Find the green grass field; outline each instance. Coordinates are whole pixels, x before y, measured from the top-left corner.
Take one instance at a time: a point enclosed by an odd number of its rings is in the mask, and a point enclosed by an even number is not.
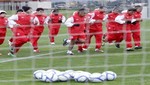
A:
[[[7,55],[9,47],[7,41],[10,38],[11,34],[9,28],[8,30],[7,37],[3,45],[0,46],[0,52],[4,55],[0,56],[0,85],[150,85],[150,46],[150,41],[149,32],[150,34],[149,26],[150,28],[149,20],[147,20],[142,22],[142,43],[143,49],[141,50],[136,50],[133,52],[126,52],[124,42],[122,42],[121,47],[122,48],[118,49],[113,45],[113,46],[106,44],[103,48],[105,52],[103,53],[98,53],[94,52],[94,38],[93,40],[89,50],[87,52],[81,53],[77,53],[76,49],[76,45],[73,52],[76,54],[72,56],[66,55],[67,47],[63,47],[62,44],[63,38],[68,38],[66,26],[62,26],[58,36],[57,35],[55,45],[50,45],[48,35],[48,30],[46,27],[43,34],[39,41],[40,51],[42,52],[38,53],[33,53],[32,47],[29,43],[25,44],[17,54],[17,58],[13,58]],[[117,73],[118,77],[115,81],[112,81],[100,83],[78,83],[73,81],[65,82],[46,83],[35,80],[32,75],[35,70],[40,70],[38,69],[43,69],[45,70],[50,69],[54,69],[61,70],[61,71],[69,69],[76,70],[81,70],[91,72],[102,72],[108,70],[109,70],[113,71]]]

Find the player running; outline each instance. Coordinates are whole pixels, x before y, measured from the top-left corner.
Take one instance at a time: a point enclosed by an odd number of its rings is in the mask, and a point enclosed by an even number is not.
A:
[[[142,21],[141,17],[142,15],[141,10],[142,12],[142,6],[138,5],[136,6],[135,7],[136,11],[135,11],[133,16],[135,20],[136,19],[137,20],[133,23],[131,28],[132,32],[132,36],[134,41],[135,49],[142,49],[141,42],[141,37],[140,24],[141,20]]]
[[[131,34],[132,36],[132,30],[131,32],[132,24],[137,20],[135,19],[134,19],[133,15],[135,11],[135,9],[133,8],[129,8],[131,9],[128,9],[126,13],[124,13],[121,15],[116,17],[115,21],[121,24],[124,24],[123,27],[124,36],[122,37],[125,39],[126,45],[126,51],[134,51],[132,48],[132,39]]]
[[[13,38],[11,44],[12,42],[11,47],[8,54],[9,55],[13,57],[15,57],[15,55],[20,49],[23,45],[29,41],[31,31],[33,24],[39,25],[39,21],[38,21],[37,17],[36,17],[32,15],[31,14],[32,10],[31,7],[25,6],[22,7],[22,8],[24,12],[16,15],[14,15],[8,18],[8,19],[11,24],[12,26],[13,24],[13,28],[16,29],[14,35],[13,33]]]
[[[8,21],[6,17],[6,11],[2,10],[0,10],[0,45],[2,45],[5,39],[7,29],[8,23]],[[0,55],[2,55],[1,52]]]
[[[40,37],[43,32],[44,28],[44,23],[47,16],[44,14],[44,9],[42,8],[37,8],[35,14],[34,12],[34,16],[36,16],[37,17],[39,21],[39,25],[38,26],[36,25],[32,28],[34,29],[30,31],[33,31],[31,32],[31,36],[30,40],[33,47],[33,52],[37,53],[40,52],[38,48],[38,41]]]
[[[61,13],[60,14],[58,9],[54,9],[51,14],[47,17],[45,23],[48,24],[49,32],[50,43],[53,44],[55,44],[55,36],[59,35],[58,34],[60,29],[61,23],[64,23],[66,19],[65,16],[64,17]]]
[[[120,48],[120,43],[123,39],[122,25],[121,25],[115,21],[115,19],[118,15],[122,15],[120,14],[121,10],[117,7],[115,7],[112,11],[112,12],[108,14],[107,19],[107,24],[106,25],[107,29],[107,33],[103,36],[105,36],[103,41],[106,42],[110,43],[110,44],[114,42],[115,42],[115,46],[118,48]]]
[[[86,36],[85,35],[85,13],[86,15],[85,10],[86,9],[82,8],[80,9],[79,9],[77,13],[73,15],[69,18],[67,20],[65,23],[65,24],[68,28],[68,31],[70,36],[70,40],[69,47],[67,53],[69,55],[73,55],[74,53],[72,51],[73,48],[76,43],[78,46],[78,52],[82,52],[83,51],[82,46],[83,43],[85,43]]]
[[[88,39],[84,47],[82,48],[87,49],[89,44],[90,44],[91,40],[91,39],[94,35],[96,44],[95,48],[95,51],[98,52],[103,52],[102,48],[101,50],[102,40],[103,33],[102,24],[103,20],[104,22],[105,16],[105,10],[103,6],[98,7],[100,8],[94,10],[91,14],[91,20],[89,21],[94,21],[90,24],[89,28],[88,33],[89,31],[89,35],[86,36],[88,36],[87,40]]]

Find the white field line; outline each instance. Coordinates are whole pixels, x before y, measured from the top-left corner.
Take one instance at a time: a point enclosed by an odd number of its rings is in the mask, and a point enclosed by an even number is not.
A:
[[[12,62],[13,61],[22,60],[29,59],[42,56],[53,54],[61,53],[65,51],[58,51],[60,52],[55,52],[43,54],[35,55],[36,56],[31,56],[19,58],[15,57],[12,59],[8,59],[0,61],[0,63]]]

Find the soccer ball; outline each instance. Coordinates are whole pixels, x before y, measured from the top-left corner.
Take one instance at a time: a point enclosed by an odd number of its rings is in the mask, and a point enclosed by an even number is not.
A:
[[[73,79],[75,75],[79,73],[83,73],[85,71],[83,71],[77,70],[79,71],[75,71],[72,73]]]
[[[88,82],[89,80],[89,76],[92,75],[88,72],[76,72],[74,75],[74,80],[77,82]]]
[[[55,74],[59,74],[61,72],[59,71],[54,69],[50,69],[46,71],[48,72],[52,73],[51,72]]]
[[[64,72],[70,75],[70,79],[74,79],[74,75],[73,75],[75,71],[73,70],[67,70]]]
[[[103,82],[106,78],[106,76],[100,73],[92,73],[89,78],[90,81],[93,82]]]
[[[46,71],[43,76],[42,81],[49,82],[53,82],[58,81],[58,76],[54,73],[52,72],[48,72]]]
[[[61,73],[57,74],[58,78],[58,80],[63,82],[68,81],[72,78],[71,77],[68,73],[64,72],[59,72]]]
[[[104,80],[110,81],[115,80],[117,78],[117,74],[115,72],[111,71],[106,71],[102,73],[102,74],[106,76],[106,79]]]
[[[34,72],[33,75],[34,78],[39,80],[42,79],[43,75],[46,71],[44,70],[38,70]]]

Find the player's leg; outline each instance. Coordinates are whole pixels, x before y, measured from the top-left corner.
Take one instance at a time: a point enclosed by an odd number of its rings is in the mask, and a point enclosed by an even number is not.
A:
[[[132,48],[132,41],[131,34],[131,30],[129,25],[127,25],[125,33],[125,37],[126,47],[126,51],[134,51]]]
[[[133,31],[133,36],[132,34],[133,38],[135,47],[135,49],[142,49],[141,44],[141,37],[140,33],[141,35],[140,29],[137,29]]]
[[[115,35],[115,39],[116,43],[115,41],[115,46],[118,48],[120,48],[120,44],[123,40],[123,33],[116,33]]]
[[[75,44],[76,40],[71,40],[71,43],[70,41],[67,53],[69,55],[73,55],[74,53],[73,54],[72,50]]]
[[[98,32],[93,36],[95,36],[95,40],[96,44],[95,51],[98,52],[103,52],[102,48],[101,50],[102,42],[102,36],[103,36],[102,32]]]
[[[105,42],[112,43],[115,37],[114,34],[115,36],[115,31],[113,29],[115,28],[112,26],[108,26],[107,29],[107,33],[106,33],[102,36],[106,38],[103,38],[104,43]]]
[[[0,33],[0,45],[3,44],[3,43],[5,39],[6,32],[2,32],[4,33]],[[1,56],[3,54],[1,53],[0,53]]]
[[[77,40],[76,43],[78,46],[78,51],[79,53],[83,52],[83,44],[85,43],[86,39],[85,33],[81,33],[83,34],[79,35]]]
[[[31,43],[33,47],[33,52],[40,52],[38,48],[38,41],[41,35],[41,33],[35,32],[34,32],[32,37],[31,35]]]
[[[4,33],[0,33],[0,45],[3,44],[4,40],[5,40],[6,32],[2,32]]]
[[[15,57],[15,55],[20,49],[22,45],[29,41],[29,37],[28,39],[27,37],[22,30],[18,29],[18,30],[13,37],[13,40],[11,45],[9,51],[8,55],[12,55],[10,56]]]
[[[54,28],[49,28],[49,34],[50,42],[51,44],[55,44],[54,40],[55,30]]]
[[[72,34],[70,34],[70,41],[67,52],[68,55],[74,55],[74,52],[73,54],[72,50],[77,41],[77,37],[78,38],[76,35]]]
[[[83,50],[87,50],[91,42],[91,39],[93,35],[92,33],[88,33],[90,34],[86,35],[86,40],[84,45],[83,46]]]

